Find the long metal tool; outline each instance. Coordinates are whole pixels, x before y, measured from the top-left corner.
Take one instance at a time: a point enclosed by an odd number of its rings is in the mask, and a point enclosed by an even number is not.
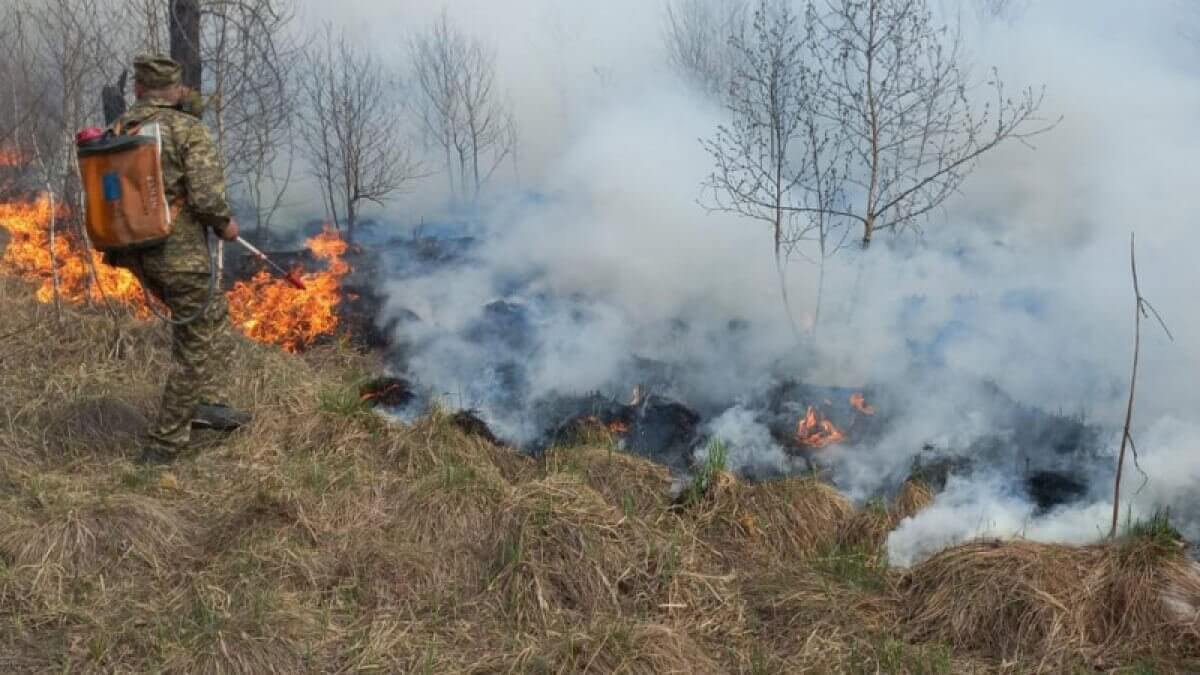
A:
[[[300,290],[306,290],[297,270],[286,270],[268,258],[266,254],[239,236],[236,241],[257,257],[264,261],[277,272],[283,276],[291,285]]]

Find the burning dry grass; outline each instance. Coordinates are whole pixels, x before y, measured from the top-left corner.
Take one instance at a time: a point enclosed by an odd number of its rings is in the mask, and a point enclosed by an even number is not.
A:
[[[887,530],[929,501],[928,490],[909,484],[891,505],[856,509],[830,486],[808,477],[753,485],[714,468],[683,504],[669,503],[669,477],[660,466],[599,446],[557,448],[536,462],[463,431],[447,411],[434,410],[411,425],[391,424],[364,406],[357,386],[375,369],[370,360],[334,344],[297,357],[238,338],[230,345],[234,366],[227,375],[236,404],[255,410],[253,426],[229,437],[200,436],[196,456],[164,472],[133,467],[134,439],[153,413],[168,358],[165,330],[65,308],[61,322],[25,288],[0,280],[0,672],[625,672],[860,672],[923,673],[1051,670],[1098,663],[1108,668],[1146,658],[1170,670],[1195,655],[1200,589],[1194,566],[1157,541],[1086,548],[978,544],[949,550],[903,575],[880,563]]]

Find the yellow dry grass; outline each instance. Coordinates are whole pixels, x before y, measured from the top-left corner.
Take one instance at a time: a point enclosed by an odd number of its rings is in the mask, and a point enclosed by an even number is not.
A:
[[[1194,664],[1199,589],[1194,568],[1177,554],[1130,544],[1087,548],[975,544],[946,551],[904,574],[886,567],[881,547],[890,528],[931,501],[927,488],[907,485],[890,507],[856,509],[831,486],[809,477],[753,485],[719,473],[692,504],[671,505],[664,469],[596,444],[556,449],[539,462],[461,432],[444,411],[432,411],[411,425],[393,424],[361,406],[356,384],[378,368],[371,358],[334,343],[297,357],[239,339],[230,344],[235,364],[227,375],[235,404],[255,411],[254,425],[229,437],[199,434],[194,455],[164,471],[134,466],[138,435],[153,414],[169,356],[165,328],[65,307],[60,321],[21,284],[0,281],[0,673],[113,672],[281,673],[312,672],[544,673],[1021,672],[1151,662],[1165,672]]]
[[[1200,657],[1200,568],[1177,550],[1162,550],[1153,542],[1135,540],[1080,547],[1022,541],[1008,542],[983,541],[949,549],[913,567],[901,584],[901,606],[905,626],[917,640],[938,639],[956,648],[994,658],[1035,664],[1038,672],[1060,672],[1080,660],[1107,669],[1135,656],[1154,658],[1165,655],[1194,659]]]

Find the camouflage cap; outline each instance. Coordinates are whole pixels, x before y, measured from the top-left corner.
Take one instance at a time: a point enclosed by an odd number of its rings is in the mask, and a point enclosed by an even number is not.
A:
[[[143,54],[137,56],[133,62],[135,80],[142,85],[151,89],[159,89],[179,84],[181,80],[181,66],[175,61],[166,56],[158,55]]]

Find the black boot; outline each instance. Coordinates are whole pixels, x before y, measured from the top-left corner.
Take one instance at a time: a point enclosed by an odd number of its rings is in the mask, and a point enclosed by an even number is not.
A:
[[[252,419],[250,414],[235,409],[223,404],[199,404],[193,413],[191,424],[193,428],[202,429],[211,429],[217,431],[228,432],[233,431],[249,423]]]

